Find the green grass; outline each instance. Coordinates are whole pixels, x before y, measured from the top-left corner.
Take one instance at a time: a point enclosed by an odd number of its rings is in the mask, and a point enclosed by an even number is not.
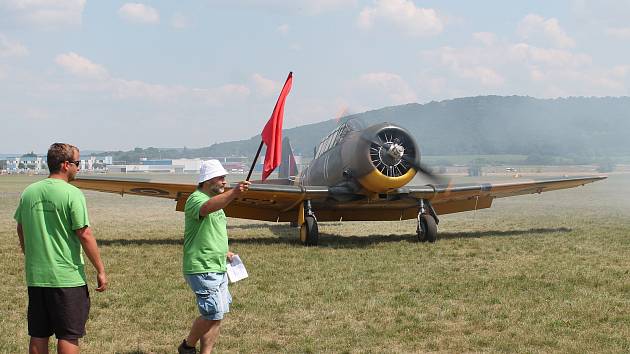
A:
[[[251,277],[231,286],[235,304],[224,322],[216,352],[363,353],[402,352],[584,352],[621,353],[630,352],[630,175],[613,174],[608,180],[570,190],[497,200],[489,210],[441,216],[440,239],[436,244],[415,243],[415,221],[359,223],[320,223],[320,247],[302,248],[297,239],[297,230],[281,224],[229,219],[230,247],[241,255]],[[92,310],[82,347],[83,353],[171,353],[187,332],[197,310],[180,273],[183,215],[174,211],[174,202],[160,199],[86,192],[90,216],[110,278],[110,289],[104,293],[92,292]],[[37,177],[0,176],[0,246],[3,285],[0,289],[0,352],[24,352],[28,341],[26,330],[26,293],[21,256],[12,216],[22,189]],[[90,268],[91,288],[95,272]]]

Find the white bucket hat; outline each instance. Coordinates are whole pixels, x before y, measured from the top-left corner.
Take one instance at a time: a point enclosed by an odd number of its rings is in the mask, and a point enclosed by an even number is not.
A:
[[[199,178],[198,179],[198,183],[201,183],[216,177],[221,176],[226,176],[228,173],[217,159],[211,159],[213,160],[203,161],[201,165]]]

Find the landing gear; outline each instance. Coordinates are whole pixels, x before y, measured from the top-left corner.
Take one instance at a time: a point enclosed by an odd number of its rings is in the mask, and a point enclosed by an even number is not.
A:
[[[425,242],[427,241],[432,243],[437,240],[437,226],[435,220],[431,215],[425,214],[420,214],[418,220],[417,235],[419,242]]]
[[[419,242],[425,242],[427,241],[432,243],[436,241],[438,237],[437,232],[437,223],[439,222],[435,213],[430,203],[420,200],[420,207],[417,219],[417,229],[416,231]]]
[[[318,244],[318,237],[319,237],[317,221],[315,216],[311,208],[311,204],[308,200],[305,202],[304,215],[304,222],[300,228],[300,240],[304,246],[314,246]]]
[[[302,243],[306,246],[313,246],[317,245],[318,241],[318,227],[316,219],[312,216],[306,216],[305,221],[300,228],[300,239]]]

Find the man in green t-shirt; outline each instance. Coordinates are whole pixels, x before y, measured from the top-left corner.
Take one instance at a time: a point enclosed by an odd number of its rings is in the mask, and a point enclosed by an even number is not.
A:
[[[17,231],[20,245],[25,261],[25,269],[29,300],[28,307],[28,330],[30,338],[29,353],[48,353],[49,336],[56,334],[58,353],[79,353],[79,340],[85,333],[85,325],[89,314],[90,302],[81,250],[83,249],[97,272],[97,291],[104,291],[107,286],[107,279],[96,241],[90,229],[85,199],[81,191],[67,182],[74,180],[80,164],[78,148],[68,144],[56,143],[50,146],[47,156],[47,162],[50,173],[48,178],[32,184],[23,191],[14,218],[17,222]]]
[[[226,273],[226,259],[231,260],[233,254],[229,252],[226,222],[226,216],[222,209],[249,188],[250,182],[246,181],[240,182],[236,187],[225,192],[227,172],[217,159],[202,162],[197,190],[190,195],[185,205],[185,228],[183,258],[183,271],[185,279],[195,294],[200,316],[194,320],[188,337],[178,347],[178,353],[196,353],[196,342],[201,341],[201,353],[206,354],[211,352],[219,333],[220,325],[225,313],[229,312],[229,305],[232,299],[227,286],[228,281]]]

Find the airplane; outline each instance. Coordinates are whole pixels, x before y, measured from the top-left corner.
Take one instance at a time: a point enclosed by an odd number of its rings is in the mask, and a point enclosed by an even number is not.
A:
[[[252,182],[248,191],[224,208],[226,215],[230,217],[265,221],[288,222],[299,227],[299,240],[306,246],[318,245],[318,222],[333,221],[376,221],[416,219],[416,235],[419,242],[435,242],[438,238],[439,215],[490,208],[494,199],[571,188],[606,179],[606,176],[567,177],[491,183],[454,184],[435,174],[421,163],[420,151],[411,133],[401,126],[386,122],[367,126],[357,119],[351,119],[339,124],[315,149],[313,160],[299,174],[288,139],[284,140],[283,159],[278,178]],[[151,182],[146,180],[97,178],[81,176],[70,183],[82,189],[114,193],[139,195],[172,199],[176,201],[176,211],[183,211],[187,198],[196,188],[195,184]],[[433,183],[415,186],[407,184],[419,173],[427,176]]]

